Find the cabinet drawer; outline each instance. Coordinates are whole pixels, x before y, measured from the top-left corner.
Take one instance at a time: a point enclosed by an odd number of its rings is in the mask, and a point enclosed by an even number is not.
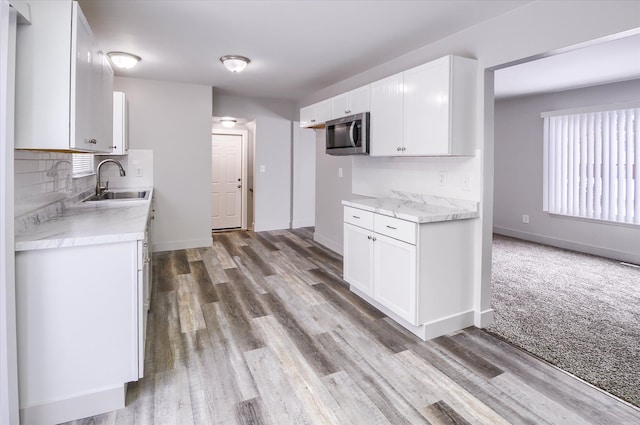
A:
[[[374,214],[372,212],[359,209],[347,206],[344,206],[344,222],[348,223],[368,229],[373,229],[373,218]]]
[[[391,217],[377,214],[374,220],[374,231],[381,234],[406,242],[412,244],[416,244],[416,231],[417,224],[412,222]]]

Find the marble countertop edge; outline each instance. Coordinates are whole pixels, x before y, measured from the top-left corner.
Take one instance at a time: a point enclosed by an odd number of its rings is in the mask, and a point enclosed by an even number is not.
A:
[[[398,197],[393,195],[401,192],[392,192],[392,196],[383,198],[357,197],[342,201],[342,204],[348,206],[417,223],[425,223],[479,218],[479,203],[474,201],[460,200],[443,197],[434,197],[423,195],[419,198],[410,194],[411,196]]]

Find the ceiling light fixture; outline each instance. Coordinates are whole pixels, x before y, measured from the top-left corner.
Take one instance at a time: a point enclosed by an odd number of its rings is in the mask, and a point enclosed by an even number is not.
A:
[[[249,59],[243,56],[235,55],[225,55],[220,58],[220,60],[226,68],[230,71],[234,73],[238,73],[244,70],[249,63],[251,63]]]
[[[139,56],[124,52],[114,51],[108,53],[109,58],[110,58],[112,63],[117,67],[123,69],[129,69],[134,67],[141,59]]]
[[[237,120],[231,117],[224,117],[220,119],[220,121],[221,125],[226,128],[231,128],[235,126],[237,122]]]

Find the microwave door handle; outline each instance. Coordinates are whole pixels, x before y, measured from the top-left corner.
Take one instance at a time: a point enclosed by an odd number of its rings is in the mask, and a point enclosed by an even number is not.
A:
[[[350,126],[349,135],[350,141],[353,147],[357,146],[356,145],[356,141],[354,139],[354,133],[356,122],[357,121],[352,121],[351,125]]]

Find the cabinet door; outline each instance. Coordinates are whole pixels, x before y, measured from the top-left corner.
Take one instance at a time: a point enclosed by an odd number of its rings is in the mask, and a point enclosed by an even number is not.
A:
[[[376,233],[373,251],[373,275],[374,299],[410,323],[416,325],[416,304],[417,300],[416,285],[416,246],[387,237]]]
[[[300,109],[300,127],[314,127],[325,123],[326,121],[331,119],[332,109],[331,99],[328,99]]]
[[[113,82],[114,76],[113,71],[108,61],[107,56],[104,52],[100,51],[97,55],[98,59],[100,77],[98,81],[99,96],[100,102],[97,114],[96,130],[99,134],[97,142],[97,148],[99,151],[112,152],[113,134]]]
[[[344,280],[369,296],[373,296],[372,279],[372,270],[373,248],[372,238],[373,232],[350,224],[344,224],[344,268],[343,272]]]
[[[394,156],[402,154],[403,126],[403,75],[400,73],[371,84],[371,93],[370,156]]]
[[[404,146],[406,155],[445,155],[450,153],[449,145],[450,139],[449,135],[450,87],[450,57],[445,57],[405,71],[404,76],[405,91],[404,96]]]
[[[114,91],[113,94],[113,135],[112,154],[119,155],[127,154],[127,111],[126,98],[124,92]]]
[[[95,60],[93,35],[79,7],[74,6],[73,10],[71,58],[71,86],[70,101],[71,133],[69,143],[69,148],[74,149],[92,151],[96,150],[97,140],[97,135],[92,133],[92,129],[95,125],[93,116],[96,109],[96,92],[94,88],[95,84]]]
[[[367,85],[354,90],[349,92],[349,98],[348,111],[347,115],[352,114],[356,114],[364,112],[370,111],[370,87],[371,86]]]
[[[334,119],[349,115],[350,110],[349,109],[349,103],[348,101],[349,93],[346,93],[336,96],[331,99],[331,107],[332,111],[331,115],[332,119]]]

